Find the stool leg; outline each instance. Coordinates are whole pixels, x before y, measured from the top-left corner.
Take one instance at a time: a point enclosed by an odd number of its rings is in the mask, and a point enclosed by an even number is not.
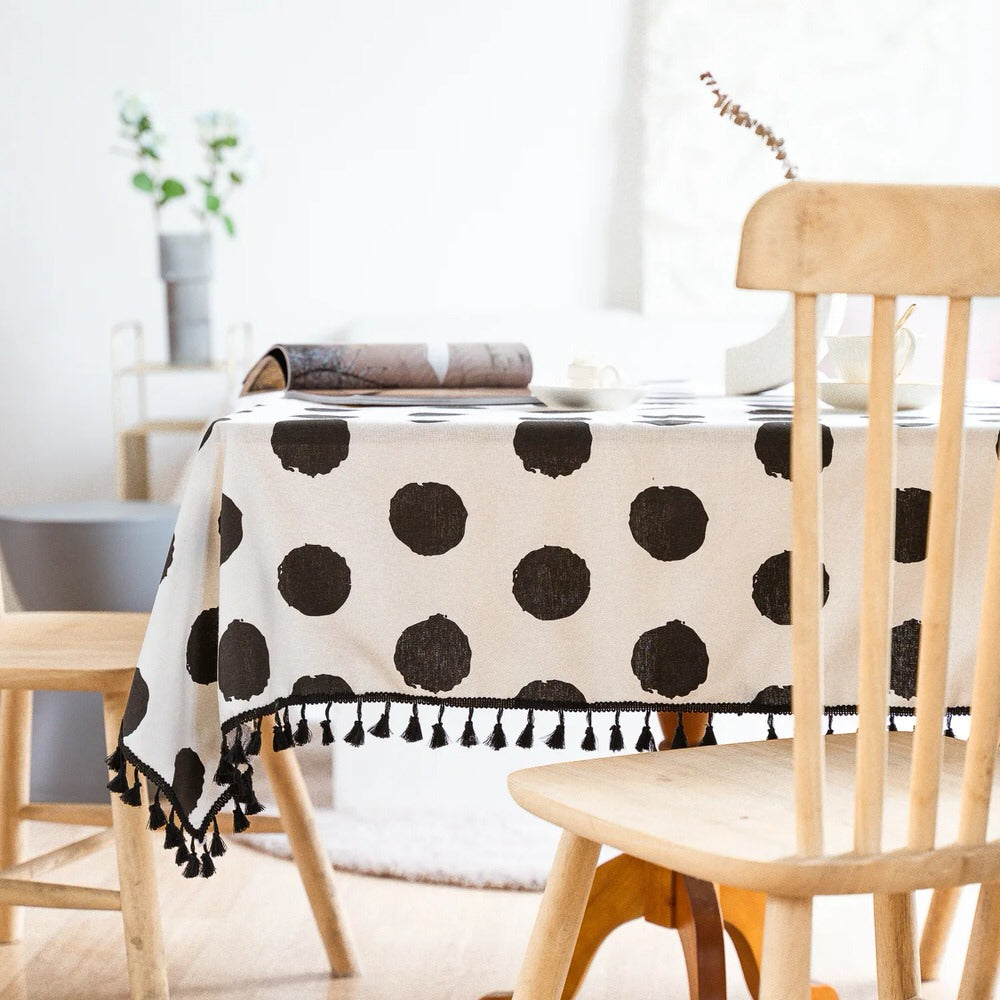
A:
[[[168,1000],[169,995],[151,838],[146,828],[146,796],[144,790],[142,807],[127,806],[115,795],[111,796],[112,819],[115,832],[122,916],[124,928],[131,997],[135,1000]],[[127,699],[127,692],[104,692],[104,719],[106,738],[110,750],[117,744],[119,727]]]
[[[32,694],[31,690],[2,690],[0,694],[0,870],[13,865],[22,859],[24,823],[20,818],[20,809],[29,801]],[[23,908],[7,905],[0,907],[0,943],[12,943],[20,940],[23,932]]]

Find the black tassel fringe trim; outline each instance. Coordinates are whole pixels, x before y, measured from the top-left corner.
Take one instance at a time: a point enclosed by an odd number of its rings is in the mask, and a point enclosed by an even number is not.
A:
[[[261,753],[263,720],[271,713],[273,720],[271,743],[276,752],[308,744],[313,738],[306,715],[307,701],[294,700],[301,710],[294,731],[290,719],[290,704],[275,704],[270,713],[243,716],[229,723],[222,737],[214,781],[225,790],[210,809],[201,830],[193,829],[183,811],[179,816],[175,792],[164,778],[135,759],[121,744],[105,759],[111,776],[106,787],[131,807],[143,804],[142,775],[147,777],[153,797],[148,806],[150,831],[164,830],[163,848],[174,853],[174,860],[185,878],[211,878],[216,872],[215,860],[225,855],[227,849],[218,829],[217,812],[231,801],[235,834],[250,829],[250,817],[264,810],[254,791],[252,759]],[[641,753],[658,749],[651,727],[651,713],[664,710],[645,705],[618,707],[555,706],[536,710],[556,712],[556,726],[543,742],[550,748],[560,750],[566,747],[565,711],[586,711],[586,730],[580,746],[587,753],[599,749],[593,718],[594,711],[614,711],[607,749],[616,753],[626,749],[621,722],[621,711],[644,710],[643,724],[634,748]],[[386,697],[380,718],[368,729],[364,728],[363,702],[376,700],[374,695],[356,698],[357,719],[342,741],[357,748],[364,745],[366,733],[382,740],[391,737],[390,714],[393,698]],[[482,744],[496,751],[510,746],[502,720],[507,704],[492,703],[497,716],[491,731]],[[410,700],[411,713],[401,736],[408,743],[424,742],[418,705],[433,703],[432,699]],[[465,748],[480,745],[474,722],[474,709],[489,706],[464,702],[468,712],[458,743]],[[429,746],[436,750],[451,743],[444,724],[445,704],[438,702],[437,721],[431,726]],[[535,708],[528,708],[525,723],[514,745],[527,750],[534,746]],[[670,749],[681,749],[689,746],[682,710],[673,709],[677,715]],[[331,713],[333,702],[329,700],[320,728],[323,746],[334,743]],[[774,723],[775,714],[790,714],[785,707],[766,712],[766,739],[778,739]],[[834,715],[855,715],[854,706],[839,706],[827,711],[827,734],[832,733]],[[714,713],[710,711],[700,746],[715,746]],[[888,717],[888,731],[897,731],[896,717],[912,715],[912,709],[893,708]],[[969,714],[967,709],[957,708],[947,712],[944,735],[953,739],[952,716]],[[746,706],[731,706],[736,714],[756,709]],[[685,711],[702,712],[707,706],[686,706]],[[161,797],[168,799],[169,814],[165,813]]]

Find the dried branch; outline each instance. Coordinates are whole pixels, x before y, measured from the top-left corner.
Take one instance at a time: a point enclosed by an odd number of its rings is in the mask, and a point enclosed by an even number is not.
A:
[[[721,117],[728,117],[737,125],[752,130],[754,134],[761,137],[785,170],[785,179],[794,180],[797,176],[797,168],[788,160],[783,138],[776,138],[771,128],[751,116],[727,95],[721,92],[715,79],[710,72],[700,74],[700,79],[712,92],[716,99],[715,106]]]

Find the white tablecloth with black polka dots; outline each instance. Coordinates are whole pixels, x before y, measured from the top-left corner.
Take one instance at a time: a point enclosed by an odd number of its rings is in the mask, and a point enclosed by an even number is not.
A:
[[[742,398],[706,397],[669,383],[650,387],[642,401],[624,412],[555,413],[538,406],[343,407],[266,394],[209,427],[193,466],[123,724],[123,758],[154,780],[175,814],[172,823],[201,838],[218,809],[232,798],[243,812],[256,811],[247,762],[259,745],[259,718],[278,711],[275,740],[284,746],[307,738],[304,704],[357,703],[380,703],[368,714],[384,713],[368,734],[402,733],[407,740],[514,743],[530,708],[541,739],[566,711],[591,711],[597,747],[607,748],[611,726],[631,745],[645,717],[625,714],[669,706],[716,711],[781,711],[789,702],[789,393]],[[865,416],[828,411],[824,416],[827,705],[846,708],[854,702],[861,555],[859,533]],[[899,413],[896,563],[892,643],[892,705],[913,705],[934,416],[913,410]],[[1000,408],[996,394],[968,407],[956,622],[948,704],[967,705],[988,510],[996,462]],[[336,735],[324,722],[323,738],[363,742],[365,724]]]

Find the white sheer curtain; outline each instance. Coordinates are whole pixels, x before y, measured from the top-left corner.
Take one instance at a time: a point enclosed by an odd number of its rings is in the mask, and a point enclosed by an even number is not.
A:
[[[697,329],[700,355],[720,363],[724,347],[763,332],[780,310],[782,298],[733,288],[740,224],[752,202],[768,188],[784,183],[783,172],[760,138],[718,116],[711,93],[698,76],[710,69],[722,90],[783,137],[801,179],[1000,184],[1000,139],[987,111],[1000,87],[1000,66],[992,50],[1000,31],[1000,6],[992,0],[913,0],[906,4],[874,0],[765,0],[748,4],[733,0],[648,0],[645,51],[643,217],[643,310],[668,321],[679,336]],[[987,341],[1000,338],[1000,312],[985,305],[974,316],[973,365],[1000,378],[1000,359]],[[923,365],[933,365],[940,305],[928,300],[914,317],[915,332],[924,334]],[[864,322],[853,302],[846,323]]]

